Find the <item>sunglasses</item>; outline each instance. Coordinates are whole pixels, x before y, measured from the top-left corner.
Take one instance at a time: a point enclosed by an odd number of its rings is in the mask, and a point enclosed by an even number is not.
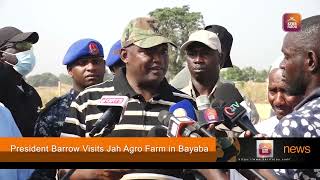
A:
[[[7,49],[12,48],[17,49],[19,51],[23,51],[30,50],[32,46],[32,43],[28,42],[18,42],[16,43],[8,43],[2,47],[0,49],[1,50],[3,51]]]

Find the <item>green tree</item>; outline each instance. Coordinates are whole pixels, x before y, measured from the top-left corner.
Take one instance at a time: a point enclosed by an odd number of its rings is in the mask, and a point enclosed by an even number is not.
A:
[[[256,77],[255,81],[258,82],[265,82],[268,76],[268,71],[266,70],[260,70],[262,71],[258,71]]]
[[[48,87],[58,86],[58,83],[59,79],[54,74],[50,73],[45,73],[38,75],[30,76],[27,78],[27,82],[31,85],[35,87],[44,86],[50,86]]]
[[[61,83],[65,84],[72,85],[73,81],[72,79],[69,75],[61,73],[59,76],[59,79]]]
[[[233,64],[233,68],[227,68],[227,69],[220,72],[220,74],[224,79],[234,81],[242,81],[243,79],[243,75],[242,70],[238,67],[234,65]]]
[[[193,32],[204,27],[203,15],[199,12],[189,12],[190,8],[186,5],[182,7],[166,8],[160,8],[153,11],[148,14],[153,17],[159,21],[159,30],[162,34],[170,39],[179,48],[182,44],[188,40],[188,36]],[[178,54],[177,51],[173,48],[169,50],[170,61],[169,64],[169,68],[167,76],[169,78],[173,77],[176,74],[183,68],[184,60],[184,53]]]
[[[257,72],[256,69],[255,69],[252,67],[246,67],[242,69],[242,79],[240,80],[245,81],[255,81]]]

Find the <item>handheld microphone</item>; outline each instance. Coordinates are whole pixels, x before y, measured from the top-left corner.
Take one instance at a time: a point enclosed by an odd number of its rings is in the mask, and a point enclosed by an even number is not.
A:
[[[168,126],[167,135],[169,137],[199,137],[201,136],[196,133],[194,133],[198,130],[192,126],[195,122],[195,121],[187,117],[180,117],[178,118],[169,112],[165,110],[161,110],[163,111],[160,111],[158,118],[160,122],[161,122],[166,126]]]
[[[185,114],[187,117],[192,119],[195,120],[197,119],[196,116],[196,114],[193,106],[191,102],[187,100],[183,100],[171,106],[169,110],[170,110],[176,118],[177,116],[180,121],[180,117],[186,118]],[[194,128],[201,131],[204,135],[208,137],[212,137],[212,134],[209,132],[204,128],[204,124],[207,125],[207,123],[203,121],[200,121],[199,123],[199,118],[197,123],[196,121],[194,124],[192,124]],[[182,119],[182,121],[185,121],[185,119]],[[189,128],[191,128],[190,126]]]
[[[190,101],[185,99],[185,100],[180,101],[177,103],[170,106],[169,111],[171,114],[172,112],[175,117],[189,117],[191,119],[196,120],[196,116],[194,108],[191,102]]]
[[[97,105],[100,110],[105,111],[101,117],[93,124],[93,127],[89,133],[89,136],[92,137],[97,133],[101,132],[104,127],[104,134],[107,133],[107,134],[111,132],[116,124],[118,124],[120,120],[122,117],[127,105],[129,98],[126,96],[114,96],[106,95],[101,98],[99,103]]]
[[[149,137],[167,137],[167,128],[166,128],[162,126],[154,126],[154,127],[150,129],[147,135]]]
[[[218,99],[224,101],[225,105],[223,108],[223,113],[226,117],[225,122],[224,124],[231,129],[232,127],[229,126],[236,124],[244,130],[248,130],[254,135],[260,134],[259,133],[252,124],[247,115],[246,116],[247,110],[243,107],[246,107],[246,104],[243,98],[240,93],[232,84],[225,83],[220,86],[218,86],[214,94],[214,97]]]
[[[209,96],[203,95],[196,97],[196,102],[198,110],[196,111],[196,115],[198,123],[201,124],[201,127],[211,124],[215,124],[216,125],[220,124],[223,120],[223,118],[219,117],[219,112],[221,115],[221,113],[217,107],[213,108],[214,107],[210,107],[210,101],[208,97]]]

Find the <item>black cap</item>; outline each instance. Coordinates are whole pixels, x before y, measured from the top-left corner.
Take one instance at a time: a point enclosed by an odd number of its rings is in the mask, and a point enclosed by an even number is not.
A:
[[[39,41],[39,36],[37,32],[25,32],[25,33],[18,29],[14,27],[5,27],[0,29],[0,47],[4,45],[9,42],[13,42],[12,43],[25,41],[34,44]]]
[[[230,57],[230,53],[232,45],[233,39],[232,35],[227,31],[227,29],[222,26],[218,25],[209,25],[205,27],[205,31],[206,30],[213,32],[217,34],[221,43],[222,52],[225,53],[226,53],[225,60],[224,60],[222,68],[233,67],[232,62]]]

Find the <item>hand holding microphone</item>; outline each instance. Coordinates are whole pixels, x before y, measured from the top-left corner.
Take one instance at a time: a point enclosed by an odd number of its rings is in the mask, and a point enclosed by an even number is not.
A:
[[[164,111],[160,112],[159,116],[158,117],[159,121],[163,123],[166,126],[168,126],[168,136],[171,137],[192,136],[200,137],[200,135],[199,134],[195,134],[195,132],[201,131],[204,135],[208,137],[212,137],[211,133],[206,130],[203,126],[198,124],[198,122],[194,121],[196,119],[196,115],[193,106],[191,102],[187,100],[183,100],[171,106],[169,110],[171,112]]]
[[[201,118],[198,118],[198,115],[194,108],[192,104],[189,100],[183,100],[179,102],[170,107],[169,111],[172,112],[174,116],[179,117],[185,118],[186,117],[190,118],[196,121],[188,128],[196,129],[194,130],[199,130],[203,136],[209,137],[213,137],[213,135],[209,132],[207,130],[207,124],[208,126],[207,120],[203,120],[201,116]],[[206,118],[208,119],[210,113],[208,113],[207,115],[206,113]],[[213,117],[211,116],[209,119],[211,118],[216,119],[216,117]],[[212,115],[215,116],[215,111]]]
[[[247,115],[246,114],[247,110],[243,107],[246,107],[246,104],[243,98],[239,92],[233,85],[226,83],[218,87],[214,93],[214,97],[221,101],[222,101],[226,104],[223,108],[223,113],[226,119],[225,120],[224,124],[230,128],[231,129],[234,124],[236,124],[244,130],[248,130],[254,135],[260,134],[259,133],[252,124]]]
[[[161,111],[160,112],[158,118],[160,122],[161,122],[166,126],[168,126],[167,133],[167,137],[200,137],[200,135],[196,133],[197,131],[197,129],[192,125],[196,122],[195,121],[187,117],[180,117],[178,118],[176,117],[171,113],[167,111],[163,110]],[[153,129],[149,130],[152,132],[151,130]]]
[[[198,110],[196,110],[196,114],[198,125],[203,128],[207,128],[208,132],[209,130],[211,134],[216,134],[215,127],[217,125],[223,122],[225,120],[224,119],[220,110],[219,107],[211,107],[210,105],[210,101],[207,95],[201,95],[196,98],[196,102]]]

